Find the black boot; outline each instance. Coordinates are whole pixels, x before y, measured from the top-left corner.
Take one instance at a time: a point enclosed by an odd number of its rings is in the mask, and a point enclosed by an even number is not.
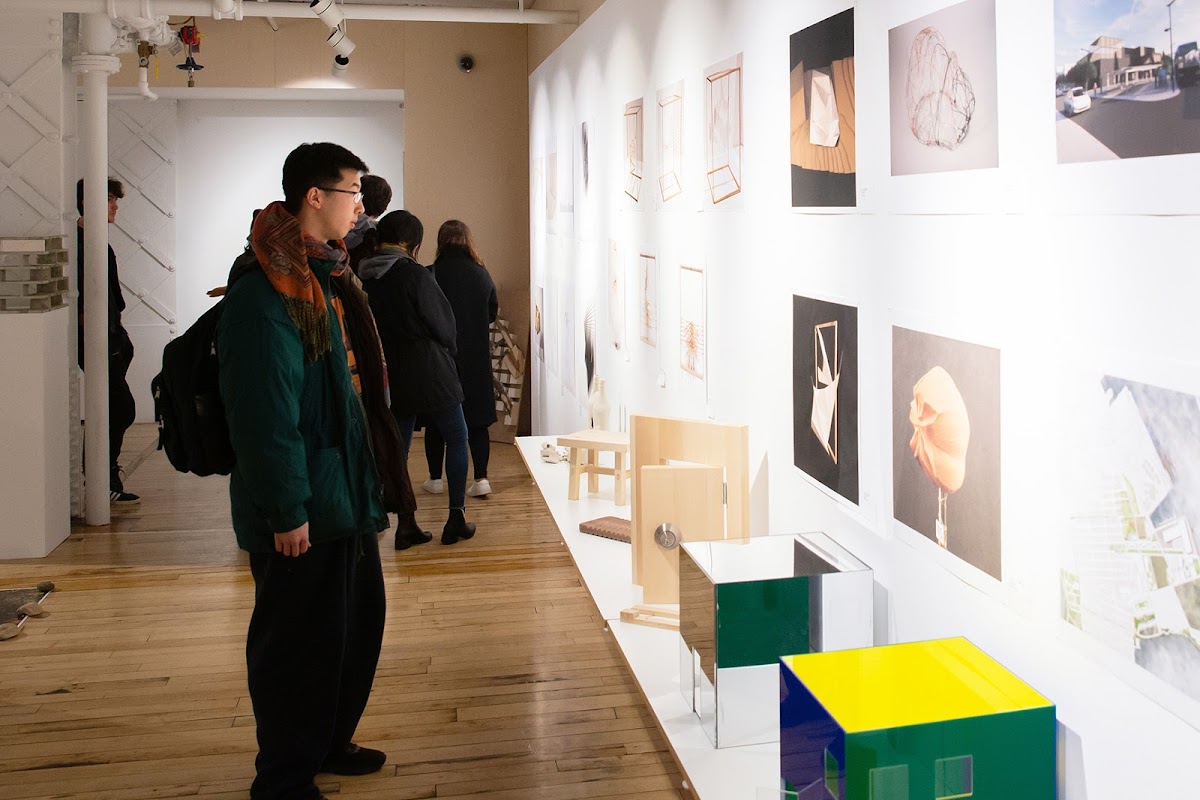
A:
[[[412,546],[427,543],[433,539],[432,534],[421,529],[415,519],[415,513],[400,514],[395,534],[395,550],[405,550]]]
[[[450,509],[448,520],[443,529],[441,540],[442,545],[453,544],[460,540],[470,539],[475,534],[476,528],[475,524],[466,522],[464,509]]]
[[[348,776],[372,774],[379,771],[386,762],[386,756],[384,752],[367,748],[352,743],[338,749],[325,758],[318,772]]]

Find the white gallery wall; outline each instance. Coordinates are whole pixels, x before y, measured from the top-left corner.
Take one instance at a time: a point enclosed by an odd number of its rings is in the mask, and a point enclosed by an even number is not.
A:
[[[390,210],[403,208],[404,113],[400,102],[277,100],[183,100],[179,102],[180,153],[178,179],[179,219],[190,221],[178,228],[179,293],[178,328],[181,333],[215,302],[206,291],[225,284],[232,261],[244,250],[253,211],[282,198],[281,175],[286,154],[303,142],[333,141],[346,147],[363,159],[373,172],[385,178],[394,190]]]
[[[1058,705],[1061,796],[1071,800],[1192,795],[1189,758],[1200,744],[1200,697],[1187,674],[1195,652],[1165,666],[1145,661],[1157,635],[1170,628],[1172,643],[1188,642],[1195,574],[1195,531],[1186,530],[1190,453],[1200,450],[1200,430],[1189,430],[1200,388],[1196,302],[1200,280],[1191,264],[1199,200],[1188,179],[1200,166],[1197,154],[1060,164],[1058,136],[1105,119],[1107,96],[1075,122],[1055,112],[1056,30],[1074,4],[1049,0],[995,2],[995,64],[965,49],[959,63],[974,76],[974,134],[990,135],[996,166],[924,173],[921,161],[894,162],[889,32],[933,14],[951,37],[947,0],[862,0],[854,5],[852,125],[841,133],[855,138],[854,207],[792,207],[790,36],[852,7],[846,0],[609,0],[530,77],[531,318],[541,315],[531,346],[534,433],[567,433],[586,426],[588,350],[621,428],[631,413],[707,418],[750,425],[755,534],[826,530],[876,570],[877,644],[966,635]],[[999,351],[998,414],[972,420],[976,455],[990,422],[998,437],[987,481],[997,492],[998,563],[986,569],[954,549],[982,511],[950,493],[947,549],[894,517],[908,490],[898,474],[909,462],[911,382],[896,390],[893,326]],[[812,332],[793,331],[794,295],[857,307],[857,503],[794,467],[793,348],[812,348]],[[1152,591],[1140,621],[1105,632],[1103,614],[1085,610],[1084,632],[1064,619],[1070,572],[1089,580],[1078,549],[1105,462],[1113,449],[1144,470],[1124,497],[1160,504],[1137,517],[1158,533],[1127,533],[1128,549],[1167,554],[1128,564],[1113,593],[1145,588],[1138,564],[1170,572],[1170,598]],[[714,204],[708,181],[706,73],[741,54],[740,193]],[[1132,394],[1147,417],[1144,395],[1100,390],[1105,375],[1151,387],[1150,397],[1183,398],[1175,429],[1147,418],[1150,436],[1125,435]],[[629,189],[626,112],[637,99],[643,103],[641,184],[634,202]],[[681,138],[658,120],[659,103],[682,91]],[[653,257],[654,332],[647,337],[643,257]],[[702,342],[698,342],[690,274],[703,271]],[[1195,10],[1177,2],[1175,43],[1184,37]],[[1081,47],[1107,32],[1078,24]],[[682,167],[665,191],[663,161]]]

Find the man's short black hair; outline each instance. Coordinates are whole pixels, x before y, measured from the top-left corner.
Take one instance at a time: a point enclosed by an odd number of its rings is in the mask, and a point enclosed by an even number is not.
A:
[[[341,180],[341,170],[348,169],[366,173],[368,166],[349,150],[334,143],[322,142],[301,144],[287,156],[283,167],[282,180],[285,207],[292,214],[298,213],[305,195],[311,187],[329,188]]]
[[[125,196],[122,182],[114,178],[108,178],[108,193],[119,199]],[[83,179],[79,179],[76,186],[77,206],[78,214],[84,215],[84,183]]]
[[[390,203],[393,195],[392,189],[385,179],[377,175],[363,175],[361,184],[362,188],[364,212],[369,217],[376,218],[383,214]]]

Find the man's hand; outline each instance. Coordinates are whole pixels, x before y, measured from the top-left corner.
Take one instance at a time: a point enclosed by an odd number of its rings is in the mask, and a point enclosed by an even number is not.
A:
[[[285,556],[299,556],[310,550],[309,535],[309,524],[306,522],[299,527],[291,531],[274,534],[275,550]]]

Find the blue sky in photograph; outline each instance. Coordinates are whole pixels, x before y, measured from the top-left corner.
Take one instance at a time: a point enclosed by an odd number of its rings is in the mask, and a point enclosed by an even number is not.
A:
[[[1057,70],[1074,63],[1084,55],[1083,51],[1100,35],[1119,37],[1127,47],[1148,46],[1163,51],[1168,50],[1168,19],[1167,0],[1055,0],[1055,61]],[[1200,40],[1200,0],[1176,0],[1171,10],[1174,28],[1175,47],[1184,42]]]

